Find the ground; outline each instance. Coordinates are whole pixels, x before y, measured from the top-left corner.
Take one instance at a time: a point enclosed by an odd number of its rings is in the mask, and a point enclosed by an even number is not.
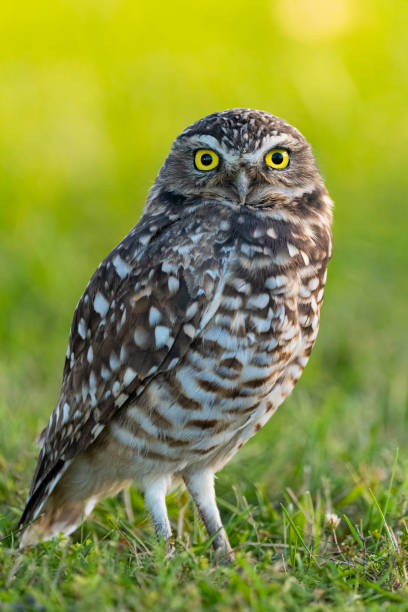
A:
[[[0,610],[218,610],[408,610],[407,452],[406,437],[408,418],[407,267],[406,228],[408,223],[406,153],[408,77],[406,25],[408,5],[401,1],[321,2],[314,12],[304,0],[296,0],[297,13],[289,2],[259,2],[250,14],[245,1],[219,3],[215,20],[209,3],[191,12],[164,2],[160,20],[153,9],[126,2],[43,2],[5,7],[1,22],[0,188]],[[235,106],[263,107],[297,125],[311,142],[335,204],[334,245],[318,341],[309,363],[292,396],[219,475],[216,484],[219,505],[237,561],[229,566],[215,566],[210,542],[185,491],[176,492],[167,498],[177,551],[171,560],[156,539],[139,491],[131,487],[129,495],[103,501],[71,539],[46,543],[23,554],[18,552],[15,527],[24,505],[36,458],[35,438],[48,420],[57,398],[71,317],[77,301],[96,265],[137,220],[146,193],[173,137],[187,124],[211,111]],[[205,44],[197,39],[197,19],[207,26]]]

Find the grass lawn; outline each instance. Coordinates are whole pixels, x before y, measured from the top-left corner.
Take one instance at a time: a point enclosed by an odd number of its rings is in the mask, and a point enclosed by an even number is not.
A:
[[[5,6],[0,24],[0,351],[0,610],[88,611],[93,610],[281,610],[408,609],[408,510],[407,506],[408,342],[407,170],[406,163],[408,76],[406,27],[408,8],[406,1],[321,2],[313,12],[306,2],[255,2],[251,11],[243,0],[189,7],[181,2],[163,3],[159,18],[156,6],[140,8],[137,2],[45,1]],[[156,540],[138,489],[101,503],[71,539],[45,543],[20,555],[15,533],[36,461],[35,437],[46,423],[57,398],[70,323],[74,307],[95,267],[137,220],[148,189],[174,137],[184,126],[211,111],[236,106],[264,107],[298,126],[311,142],[335,204],[334,245],[318,341],[308,365],[292,396],[217,477],[217,498],[237,561],[229,567],[215,566],[209,539],[185,491],[169,495],[168,508],[176,539],[176,555],[170,560]]]

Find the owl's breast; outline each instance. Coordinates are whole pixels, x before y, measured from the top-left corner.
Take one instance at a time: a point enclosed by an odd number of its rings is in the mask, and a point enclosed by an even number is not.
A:
[[[221,401],[219,405],[231,411],[238,403],[237,412],[244,411],[267,395],[286,365],[298,351],[302,334],[297,305],[296,290],[296,278],[282,275],[278,278],[252,274],[249,268],[245,269],[241,259],[238,266],[233,265],[227,278],[216,314],[202,332],[201,336],[193,348],[199,353],[202,366],[198,379],[201,387],[218,391],[219,400],[234,399],[231,404]],[[196,367],[199,360],[195,359]]]
[[[219,242],[225,263],[218,288],[203,314],[201,328],[180,363],[173,369],[154,378],[134,405],[129,406],[112,426],[115,437],[154,465],[173,465],[176,472],[195,462],[214,462],[219,466],[263,425],[292,390],[306,363],[317,334],[327,260],[312,260],[290,241],[278,241],[275,248],[261,239],[254,225],[252,232],[254,240],[245,240],[235,233],[228,237],[228,221],[223,220],[222,230],[229,239]],[[196,277],[206,279],[209,273],[208,260],[203,259],[202,268],[196,271]]]

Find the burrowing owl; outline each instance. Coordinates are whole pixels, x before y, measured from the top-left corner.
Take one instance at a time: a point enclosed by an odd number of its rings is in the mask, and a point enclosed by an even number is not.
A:
[[[166,540],[172,535],[165,505],[166,493],[183,481],[194,499],[216,549],[231,551],[215,500],[214,473],[222,468],[248,439],[261,428],[293,388],[307,362],[317,334],[328,260],[331,254],[331,202],[307,142],[297,129],[267,112],[245,109],[234,109],[209,115],[187,128],[176,138],[150,192],[140,221],[97,268],[76,308],[69,340],[59,400],[41,437],[42,446],[28,499],[20,524],[24,527],[22,546],[73,531],[101,498],[113,494],[135,480],[142,489],[158,535]]]

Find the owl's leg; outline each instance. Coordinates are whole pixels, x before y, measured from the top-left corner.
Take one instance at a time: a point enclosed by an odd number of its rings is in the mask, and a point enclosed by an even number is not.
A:
[[[214,474],[208,470],[203,470],[190,473],[184,475],[184,481],[197,506],[198,510],[210,536],[214,537],[213,542],[213,546],[219,557],[230,559],[234,557],[224,528],[222,524],[216,501],[214,483]]]
[[[158,540],[163,539],[166,543],[171,536],[171,529],[168,517],[165,498],[168,487],[168,479],[164,477],[146,483],[144,487],[145,493],[145,502],[146,506],[150,512],[152,517],[156,533]]]

